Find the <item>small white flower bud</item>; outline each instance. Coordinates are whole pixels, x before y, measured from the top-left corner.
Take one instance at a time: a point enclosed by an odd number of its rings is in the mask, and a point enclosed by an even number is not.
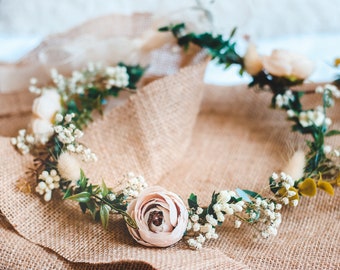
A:
[[[275,208],[277,209],[275,210],[281,210],[282,209],[282,205],[280,204],[276,204]]]
[[[193,231],[197,232],[200,231],[200,227],[201,227],[199,223],[194,223],[193,226]]]
[[[285,198],[282,198],[282,201],[284,205],[287,205],[289,203],[289,199],[287,197],[283,197]]]
[[[41,190],[45,190],[47,187],[46,183],[42,181],[40,182],[39,182],[38,186]]]
[[[240,228],[242,222],[239,220],[235,220],[235,226],[234,224],[235,228]]]
[[[195,214],[191,216],[191,220],[194,222],[197,222],[199,220],[199,216]]]
[[[46,192],[44,196],[44,200],[46,201],[50,201],[52,196],[52,194],[51,190],[46,190]]]
[[[45,180],[47,184],[51,184],[53,182],[53,178],[51,176],[47,176]]]
[[[225,218],[222,212],[218,212],[216,213],[217,219],[219,222],[224,222]]]
[[[62,114],[58,113],[57,113],[55,117],[55,121],[58,123],[60,123],[63,119],[63,118]]]
[[[111,201],[114,201],[116,198],[115,194],[111,193],[110,192],[107,196],[107,199]]]
[[[298,204],[298,200],[294,199],[296,200],[292,200],[292,204],[295,208]]]
[[[279,179],[278,178],[277,172],[276,174],[275,171],[272,175],[272,179],[275,180]]]
[[[199,215],[203,213],[203,209],[200,207],[198,207],[196,211],[196,214]]]

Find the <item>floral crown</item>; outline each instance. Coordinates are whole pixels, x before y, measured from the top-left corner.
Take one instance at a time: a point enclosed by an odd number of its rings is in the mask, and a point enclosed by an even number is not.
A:
[[[236,44],[233,40],[234,30],[227,40],[222,35],[187,33],[183,23],[159,28],[161,32],[171,32],[179,45],[185,49],[194,44],[206,50],[208,54],[227,69],[230,65],[239,65],[241,75],[245,71],[253,77],[249,86],[273,93],[271,107],[286,111],[288,120],[293,123],[292,130],[309,136],[306,144],[309,150],[306,154],[301,151],[295,153],[283,172],[272,174],[261,193],[246,189],[214,191],[207,206],[202,206],[194,192],[189,196],[187,206],[179,196],[158,186],[149,187],[143,177],[129,173],[124,176],[122,182],[123,187],[118,190],[106,186],[104,181],[99,185],[92,185],[81,168],[80,159],[87,162],[97,161],[96,155],[79,141],[86,127],[92,120],[92,113],[96,111],[102,114],[108,96],[118,96],[121,91],[135,92],[136,85],[143,75],[146,69],[138,65],[130,66],[121,63],[116,66],[103,67],[98,64],[89,64],[87,68],[81,71],[74,71],[70,77],[65,77],[54,70],[51,73],[53,84],[42,88],[37,86],[37,80],[33,78],[29,90],[39,96],[34,100],[32,110],[34,116],[27,130],[20,130],[18,136],[11,139],[11,143],[23,154],[29,153],[35,157],[34,167],[29,171],[28,179],[35,179],[36,183],[35,191],[47,202],[51,200],[54,193],[61,192],[64,199],[76,201],[84,213],[90,212],[94,220],[101,221],[103,227],[107,229],[110,213],[121,215],[127,223],[127,227],[132,237],[139,243],[146,246],[166,247],[184,239],[192,249],[200,249],[207,240],[219,238],[216,229],[228,219],[233,221],[237,229],[243,224],[251,225],[265,238],[276,235],[282,219],[280,211],[283,207],[297,207],[302,196],[316,196],[318,188],[333,196],[335,186],[340,184],[339,150],[325,144],[325,139],[331,136],[340,135],[340,131],[330,129],[332,122],[326,115],[327,109],[334,105],[334,98],[340,98],[340,92],[335,85],[329,84],[317,87],[315,92],[321,95],[322,104],[312,109],[304,109],[301,100],[309,91],[297,89],[314,69],[313,63],[304,57],[284,50],[274,50],[270,56],[259,56],[254,45],[250,44],[245,55],[241,57],[236,50]],[[26,192],[31,192],[27,179],[18,183],[19,188]]]

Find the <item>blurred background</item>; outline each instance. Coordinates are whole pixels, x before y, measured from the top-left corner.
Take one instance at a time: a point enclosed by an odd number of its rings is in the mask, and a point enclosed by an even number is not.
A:
[[[330,66],[334,58],[340,55],[340,6],[340,0],[282,0],[278,1],[270,0],[244,0],[240,1],[224,0],[139,0],[85,0],[61,0],[55,1],[33,0],[28,1],[20,0],[0,0],[0,61],[13,62],[18,60],[51,34],[61,33],[90,19],[100,16],[114,13],[129,14],[136,12],[148,12],[160,17],[164,14],[177,13],[179,10],[201,8],[205,9],[208,17],[212,19],[214,32],[228,34],[234,26],[238,27],[238,38],[242,39],[245,35],[257,44],[260,53],[268,54],[274,48],[292,49],[294,51],[303,53],[316,61],[321,61],[326,69]],[[322,80],[326,73],[322,75],[315,75],[315,80]]]
[[[28,1],[20,0],[0,0],[0,33],[8,35],[46,35],[64,31],[89,19],[106,14],[115,13],[129,14],[135,12],[170,13],[176,10],[201,5],[212,13],[215,25],[219,31],[228,31],[237,24],[240,31],[256,38],[265,38],[286,35],[336,32],[340,30],[340,0],[282,0],[278,1],[268,0],[244,0],[240,1],[224,0],[152,0],[110,0],[61,0],[55,1],[33,0]]]

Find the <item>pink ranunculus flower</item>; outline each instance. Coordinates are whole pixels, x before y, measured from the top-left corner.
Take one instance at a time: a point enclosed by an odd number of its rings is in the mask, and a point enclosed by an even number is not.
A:
[[[179,196],[162,188],[163,187],[154,186],[148,188],[141,192],[137,199],[133,200],[129,205],[126,212],[134,219],[139,229],[135,229],[129,226],[128,229],[133,238],[139,243],[146,246],[155,247],[166,247],[176,243],[182,238],[184,233],[185,233],[188,221],[188,212],[183,202]]]
[[[307,78],[314,70],[314,64],[312,61],[301,55],[297,54],[284,50],[273,50],[271,56],[263,56],[262,60],[264,68],[269,74],[280,77],[286,77],[298,79],[303,80]]]
[[[60,100],[61,98],[58,92],[54,90],[46,90],[48,91],[44,91],[42,95],[34,100],[33,104],[32,111],[35,116],[48,121],[51,122],[53,121],[53,118],[57,112],[61,109],[61,105]]]

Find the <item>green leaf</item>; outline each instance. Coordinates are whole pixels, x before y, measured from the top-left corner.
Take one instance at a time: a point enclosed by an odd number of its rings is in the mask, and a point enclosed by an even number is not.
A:
[[[106,197],[109,192],[109,190],[106,185],[104,181],[102,179],[101,193],[104,199],[104,197]]]
[[[72,195],[72,189],[70,188],[68,188],[65,193],[63,197],[63,201],[64,200],[68,198]]]
[[[332,130],[328,131],[325,135],[327,137],[338,135],[340,135],[340,131],[338,130]]]
[[[253,191],[244,189],[242,191],[249,195],[250,196],[256,199],[257,198],[262,198],[261,195]]]
[[[191,193],[189,198],[188,201],[189,208],[194,208],[195,210],[198,206],[197,200],[197,196],[195,194]]]
[[[248,197],[247,193],[242,190],[238,188],[236,190],[237,193],[243,200],[247,202],[251,202],[250,198]]]
[[[166,26],[158,28],[158,31],[161,32],[165,32],[170,31],[171,27],[169,26]]]
[[[100,217],[102,225],[106,230],[108,226],[109,216],[109,210],[105,204],[102,204],[100,207]]]
[[[84,191],[86,188],[88,180],[85,175],[83,170],[81,168],[80,173],[79,185],[81,190]]]
[[[94,201],[95,200],[91,200],[86,203],[87,207],[89,210],[93,218],[94,219],[95,219],[96,211],[97,213],[96,205]]]
[[[87,207],[87,203],[81,202],[79,204],[81,209],[84,214],[85,214]]]
[[[234,36],[237,30],[237,27],[234,27],[231,32],[229,38],[230,39]]]
[[[143,67],[139,65],[135,65],[129,66],[131,65],[126,65],[123,63],[118,63],[119,66],[124,66],[127,70],[127,72],[129,76],[129,83],[127,87],[128,88],[132,89],[136,89],[137,88],[136,84],[140,81],[141,78],[144,74],[146,70],[146,67]],[[118,93],[121,89],[117,90],[114,90],[115,93],[113,93],[118,95]]]
[[[135,221],[135,220],[132,219],[132,217],[130,217],[126,212],[122,212],[124,213],[120,213],[122,214],[125,221],[130,227],[134,229],[138,229],[138,227]]]
[[[91,194],[87,192],[82,192],[77,194],[67,197],[69,198],[66,199],[74,200],[74,201],[86,203],[87,202],[90,200]]]
[[[269,179],[269,183],[270,189],[275,195],[277,192],[280,188],[281,187],[277,187],[277,184],[275,180],[271,177]]]

